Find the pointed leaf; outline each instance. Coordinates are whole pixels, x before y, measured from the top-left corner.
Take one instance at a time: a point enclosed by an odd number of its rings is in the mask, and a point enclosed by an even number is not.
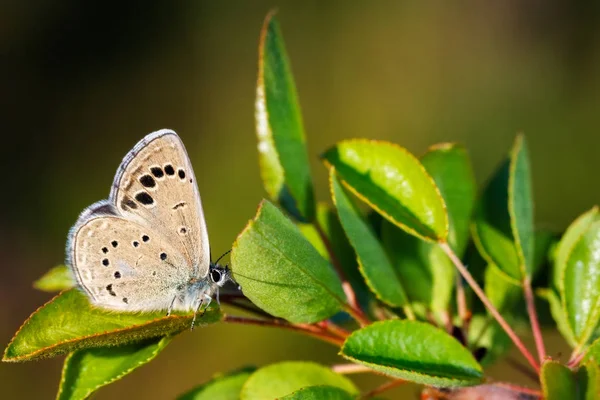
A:
[[[334,372],[330,369],[315,363],[309,362],[290,361],[270,365],[262,368],[255,372],[244,384],[240,398],[243,400],[270,399],[280,398],[284,396],[292,394],[302,388],[313,386],[320,386],[324,385],[339,388],[353,395],[357,395],[358,391],[352,382],[347,378]]]
[[[240,398],[241,391],[243,386],[247,380],[257,368],[249,367],[226,374],[219,374],[209,381],[201,385],[178,397],[178,400],[236,400]]]
[[[579,344],[584,344],[589,338],[600,319],[600,221],[596,221],[585,231],[575,243],[571,251],[567,257],[564,272],[564,295],[563,302],[569,324]]]
[[[291,394],[285,396],[280,399],[284,400],[352,400],[357,398],[344,390],[333,386],[321,385],[323,386],[312,386],[301,389]]]
[[[317,219],[318,225],[331,245],[331,249],[339,262],[361,305],[367,305],[371,295],[359,270],[354,250],[350,244],[340,223],[336,212],[332,207],[322,202],[317,204]],[[327,248],[315,224],[298,223],[298,227],[303,234],[322,256],[331,262]]]
[[[33,285],[36,289],[47,292],[57,292],[69,289],[75,286],[75,282],[68,267],[64,265],[60,265],[51,269],[42,276],[42,277],[35,281]]]
[[[279,24],[273,13],[269,13],[264,22],[259,47],[259,67],[256,104],[256,126],[261,174],[265,188],[271,199],[278,202],[290,213],[309,222],[314,218],[315,203],[312,180],[310,171],[303,124],[294,81]]]
[[[476,191],[476,186],[474,174],[470,159],[466,150],[463,146],[452,143],[443,143],[431,147],[421,159],[422,164],[434,180],[445,202],[449,221],[449,231],[448,242],[458,256],[463,256],[470,236],[469,228],[475,203]]]
[[[341,180],[349,190],[376,210],[383,216],[409,233],[430,241],[446,241],[448,234],[448,219],[443,200],[433,180],[418,160],[404,148],[388,142],[360,139],[341,141],[323,155],[325,163],[334,166]]]
[[[375,370],[391,376],[422,384],[447,387],[473,385],[483,380],[483,372],[481,367],[466,348],[461,345],[455,338],[449,335],[444,331],[429,324],[413,321],[389,320],[375,323],[354,332],[349,336],[343,346],[340,354],[350,360],[367,366]]]
[[[314,323],[330,317],[344,307],[344,294],[338,277],[329,263],[317,251],[290,220],[270,202],[263,200],[255,218],[251,220],[233,244],[231,260],[234,279],[240,284],[245,295],[255,304],[272,315],[297,323]]]
[[[5,351],[3,361],[15,362],[55,356],[76,351],[81,349],[123,345],[149,338],[175,334],[190,328],[193,314],[174,313],[165,317],[165,311],[149,313],[119,313],[92,307],[85,295],[75,288],[58,295],[31,315],[15,335]],[[217,322],[223,317],[217,308],[210,308],[207,312],[196,320],[196,326],[201,326]]]
[[[433,243],[426,242],[408,234],[388,221],[383,221],[381,231],[381,240],[392,263],[394,269],[401,282],[409,283],[404,286],[408,300],[412,303],[423,303],[435,311],[442,311],[447,310],[451,302],[455,279],[455,267],[439,246]]]
[[[382,246],[368,225],[351,202],[338,180],[333,166],[330,170],[330,185],[333,201],[336,206],[339,218],[347,237],[356,252],[360,270],[364,277],[367,284],[380,300],[391,306],[401,307],[407,303],[406,295]]]
[[[541,382],[545,400],[553,400],[574,399],[578,391],[578,386],[575,378],[575,374],[567,367],[555,361],[547,360],[542,364],[541,371]]]
[[[85,399],[100,388],[120,379],[134,370],[155,358],[167,345],[171,341],[171,337],[147,339],[141,342],[119,346],[80,350],[70,354],[65,360],[57,400],[68,400]]]
[[[567,228],[560,241],[557,248],[554,263],[553,283],[559,292],[564,298],[564,271],[566,267],[567,260],[575,244],[590,226],[593,223],[600,220],[600,214],[598,206],[594,206],[594,207],[580,216]]]
[[[531,277],[533,268],[534,246],[533,196],[528,151],[526,141],[524,135],[518,135],[512,150],[510,159],[509,198],[508,202],[512,232],[515,242],[518,256],[525,275]]]
[[[474,216],[474,222],[472,226],[473,239],[480,253],[488,263],[496,265],[500,270],[513,279],[521,281],[525,272],[521,265],[513,237],[508,203],[509,197],[508,193],[510,170],[510,160],[506,160],[497,171],[485,188],[478,202]]]
[[[585,355],[583,359],[582,358],[582,363],[584,363],[588,361],[592,361],[596,363],[600,363],[600,338],[599,338],[592,342],[587,350]]]

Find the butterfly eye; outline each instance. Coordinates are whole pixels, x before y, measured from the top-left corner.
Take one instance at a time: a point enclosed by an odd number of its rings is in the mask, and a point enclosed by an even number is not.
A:
[[[222,277],[221,273],[219,270],[215,269],[211,271],[211,278],[214,283],[218,283],[221,281]]]

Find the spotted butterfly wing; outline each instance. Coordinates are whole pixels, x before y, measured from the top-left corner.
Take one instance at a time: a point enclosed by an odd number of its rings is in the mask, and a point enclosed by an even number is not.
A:
[[[109,198],[91,206],[83,212],[70,232],[67,247],[68,262],[80,286],[95,304],[111,309],[135,311],[160,310],[170,308],[187,309],[191,306],[183,301],[186,297],[182,291],[191,280],[201,280],[206,278],[210,265],[209,245],[202,207],[192,167],[182,142],[175,132],[168,130],[161,130],[146,136],[127,154],[117,172]]]

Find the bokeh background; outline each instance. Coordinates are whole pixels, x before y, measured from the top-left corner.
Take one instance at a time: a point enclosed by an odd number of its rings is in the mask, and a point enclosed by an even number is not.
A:
[[[483,183],[508,150],[517,131],[525,132],[529,141],[533,172],[537,224],[561,231],[576,216],[599,201],[600,101],[600,6],[594,1],[517,1],[491,2],[227,1],[133,2],[64,0],[59,2],[2,1],[0,10],[1,168],[3,180],[0,213],[0,343],[3,347],[26,317],[51,296],[34,290],[30,283],[51,267],[63,262],[66,233],[84,207],[107,196],[114,173],[126,151],[147,133],[162,128],[174,128],[187,144],[202,196],[214,254],[226,251],[251,216],[264,193],[259,176],[253,114],[258,38],[263,18],[271,7],[277,7],[300,96],[318,199],[327,201],[326,172],[318,160],[318,154],[341,138],[364,137],[393,140],[419,155],[437,141],[459,141],[469,147],[479,183]],[[334,348],[309,338],[270,329],[221,325],[182,334],[153,362],[98,393],[97,398],[171,398],[219,372],[250,364],[263,365],[283,359],[310,359],[325,363],[341,362]],[[3,398],[53,398],[57,390],[62,358],[29,363],[0,365]],[[489,371],[499,380],[519,374],[502,364]],[[356,377],[363,389],[382,383],[380,377]],[[391,393],[396,399],[417,389],[411,387]],[[549,354],[563,352],[559,340]]]

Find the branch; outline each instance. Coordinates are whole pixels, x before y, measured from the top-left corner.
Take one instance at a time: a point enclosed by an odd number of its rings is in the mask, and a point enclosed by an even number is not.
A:
[[[348,374],[367,373],[371,373],[376,372],[368,367],[358,364],[338,364],[331,367],[332,371],[341,374]]]
[[[490,313],[504,330],[513,342],[537,373],[540,371],[540,367],[534,358],[514,331],[487,297],[482,289],[446,242],[440,242],[439,245],[445,253],[446,253],[460,273],[480,299]]]
[[[546,353],[543,339],[541,331],[535,306],[535,301],[531,286],[531,277],[526,277],[523,283],[524,295],[531,324],[532,331],[535,342],[538,355],[541,364],[546,357]]]
[[[277,319],[267,320],[243,317],[224,315],[222,321],[228,323],[233,323],[259,326],[276,327],[303,333],[313,337],[317,338],[334,345],[340,347],[343,345],[344,340],[331,334],[316,326],[307,324],[292,324],[286,321]]]

